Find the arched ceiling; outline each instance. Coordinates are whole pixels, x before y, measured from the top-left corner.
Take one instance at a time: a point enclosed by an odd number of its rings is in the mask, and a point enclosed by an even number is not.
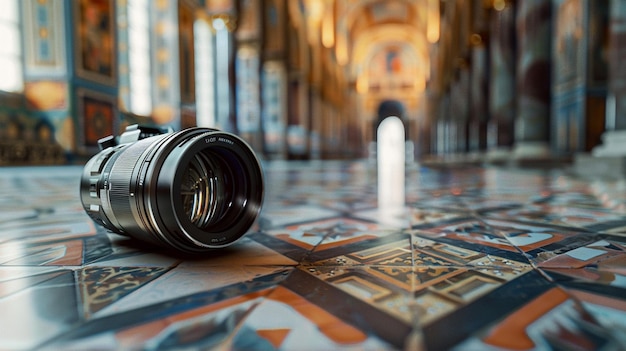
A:
[[[323,48],[333,57],[337,65],[342,67],[345,81],[355,83],[357,92],[378,99],[393,97],[404,99],[403,96],[417,99],[418,93],[422,92],[430,73],[430,63],[429,46],[432,41],[427,40],[429,21],[432,21],[431,7],[436,4],[436,26],[439,27],[439,0],[300,0],[298,6],[302,13],[302,19],[306,24],[308,41],[311,45]]]
[[[426,21],[426,12],[424,8],[424,1],[416,0],[358,0],[354,1],[347,1],[348,5],[337,6],[337,36],[345,35],[348,55],[347,63],[352,67],[351,74],[358,74],[360,66],[370,64],[366,61],[377,55],[375,51],[386,50],[387,44],[394,47],[401,43],[407,44],[413,52],[412,57],[423,62],[428,61],[428,49],[425,35]]]

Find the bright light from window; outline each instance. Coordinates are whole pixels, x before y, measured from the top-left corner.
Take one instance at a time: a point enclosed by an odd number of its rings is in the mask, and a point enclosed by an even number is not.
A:
[[[18,92],[23,90],[23,73],[20,34],[18,0],[2,0],[0,3],[0,37],[2,41],[0,45],[0,83],[0,90],[12,92]]]
[[[196,84],[196,96],[197,122],[198,126],[207,127],[215,127],[216,122],[215,119],[214,65],[213,54],[213,42],[211,30],[209,24],[204,20],[197,20],[194,25]]]
[[[129,65],[130,104],[129,108],[131,112],[140,115],[150,115],[152,111],[151,78],[150,52],[149,19],[149,4],[147,0],[128,0],[128,5]]]
[[[229,121],[231,110],[230,99],[231,101],[231,93],[229,89],[230,81],[229,69],[231,54],[232,43],[231,36],[224,20],[220,18],[215,18],[212,23],[215,30],[215,45],[214,50],[215,68],[215,86],[220,88],[215,90],[216,96],[216,128],[228,131],[232,128]]]

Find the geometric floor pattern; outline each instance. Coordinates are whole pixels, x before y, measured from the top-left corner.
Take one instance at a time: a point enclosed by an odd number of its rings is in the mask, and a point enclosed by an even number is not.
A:
[[[392,217],[377,208],[376,169],[365,161],[347,162],[272,162],[264,164],[266,187],[264,207],[258,223],[236,244],[200,257],[187,257],[145,247],[139,242],[112,234],[94,224],[83,211],[78,194],[81,167],[2,168],[0,175],[0,349],[105,350],[109,349],[330,350],[620,350],[626,343],[626,182],[620,181],[577,179],[563,170],[539,170],[472,167],[429,168],[414,166],[406,170],[406,210]]]

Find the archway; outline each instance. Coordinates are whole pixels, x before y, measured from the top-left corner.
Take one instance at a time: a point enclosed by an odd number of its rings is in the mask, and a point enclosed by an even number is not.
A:
[[[379,126],[382,121],[388,117],[394,116],[400,118],[404,126],[405,132],[405,141],[407,138],[408,123],[405,115],[406,111],[405,107],[403,103],[397,100],[383,100],[379,105],[377,109],[377,117],[373,121],[373,136],[372,140],[375,142],[377,141],[377,131]]]

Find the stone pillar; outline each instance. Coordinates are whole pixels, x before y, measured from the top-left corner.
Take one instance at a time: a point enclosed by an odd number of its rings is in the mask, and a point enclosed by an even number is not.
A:
[[[242,137],[256,150],[261,151],[263,147],[263,139],[261,121],[261,94],[262,36],[262,2],[253,0],[242,0],[238,9],[237,28],[234,34],[236,41],[235,68],[236,106],[236,125],[238,134]]]
[[[259,150],[263,148],[261,132],[261,120],[260,73],[260,54],[257,46],[253,45],[242,45],[237,48],[235,60],[236,102],[236,126],[238,134],[246,140],[254,149]]]
[[[261,119],[263,134],[264,154],[271,159],[285,159],[287,154],[286,141],[287,108],[286,104],[287,98],[287,75],[285,66],[283,61],[278,60],[267,61],[263,62],[261,78]]]
[[[450,90],[446,89],[443,93],[439,102],[439,107],[436,119],[433,125],[433,135],[434,135],[432,147],[436,155],[442,156],[449,152],[449,144],[450,140],[449,136],[449,132],[451,109],[451,98]]]
[[[451,90],[450,114],[449,118],[451,122],[448,127],[448,148],[449,152],[454,154],[467,152],[467,140],[466,140],[468,120],[469,100],[468,86],[470,73],[468,68],[465,64],[459,71],[458,78],[452,83]]]
[[[469,92],[470,96],[470,113],[468,150],[473,153],[481,153],[485,151],[487,144],[487,139],[486,130],[488,117],[487,102],[488,87],[487,79],[488,59],[486,46],[479,34],[472,34],[472,42],[471,79]]]
[[[549,156],[550,91],[551,81],[551,70],[550,66],[551,56],[551,42],[553,34],[551,30],[552,4],[551,0],[523,0],[517,2],[517,10],[516,19],[518,50],[516,63],[517,93],[518,98],[516,113],[514,154],[516,158],[540,158]]]
[[[512,4],[499,11],[494,11],[491,20],[490,54],[489,111],[490,119],[488,123],[488,159],[495,161],[502,161],[507,160],[514,141],[515,97],[515,21],[515,9]]]
[[[610,4],[609,45],[609,92],[607,100],[606,127],[606,131],[602,137],[603,144],[593,149],[593,155],[600,157],[622,157],[626,156],[626,3],[618,0],[612,0]]]
[[[489,9],[485,6],[485,2],[481,0],[471,0],[472,12],[470,22],[469,47],[471,76],[469,86],[469,96],[470,104],[468,132],[468,146],[469,152],[478,158],[482,157],[487,148],[487,123],[489,119],[488,101],[489,81]]]

